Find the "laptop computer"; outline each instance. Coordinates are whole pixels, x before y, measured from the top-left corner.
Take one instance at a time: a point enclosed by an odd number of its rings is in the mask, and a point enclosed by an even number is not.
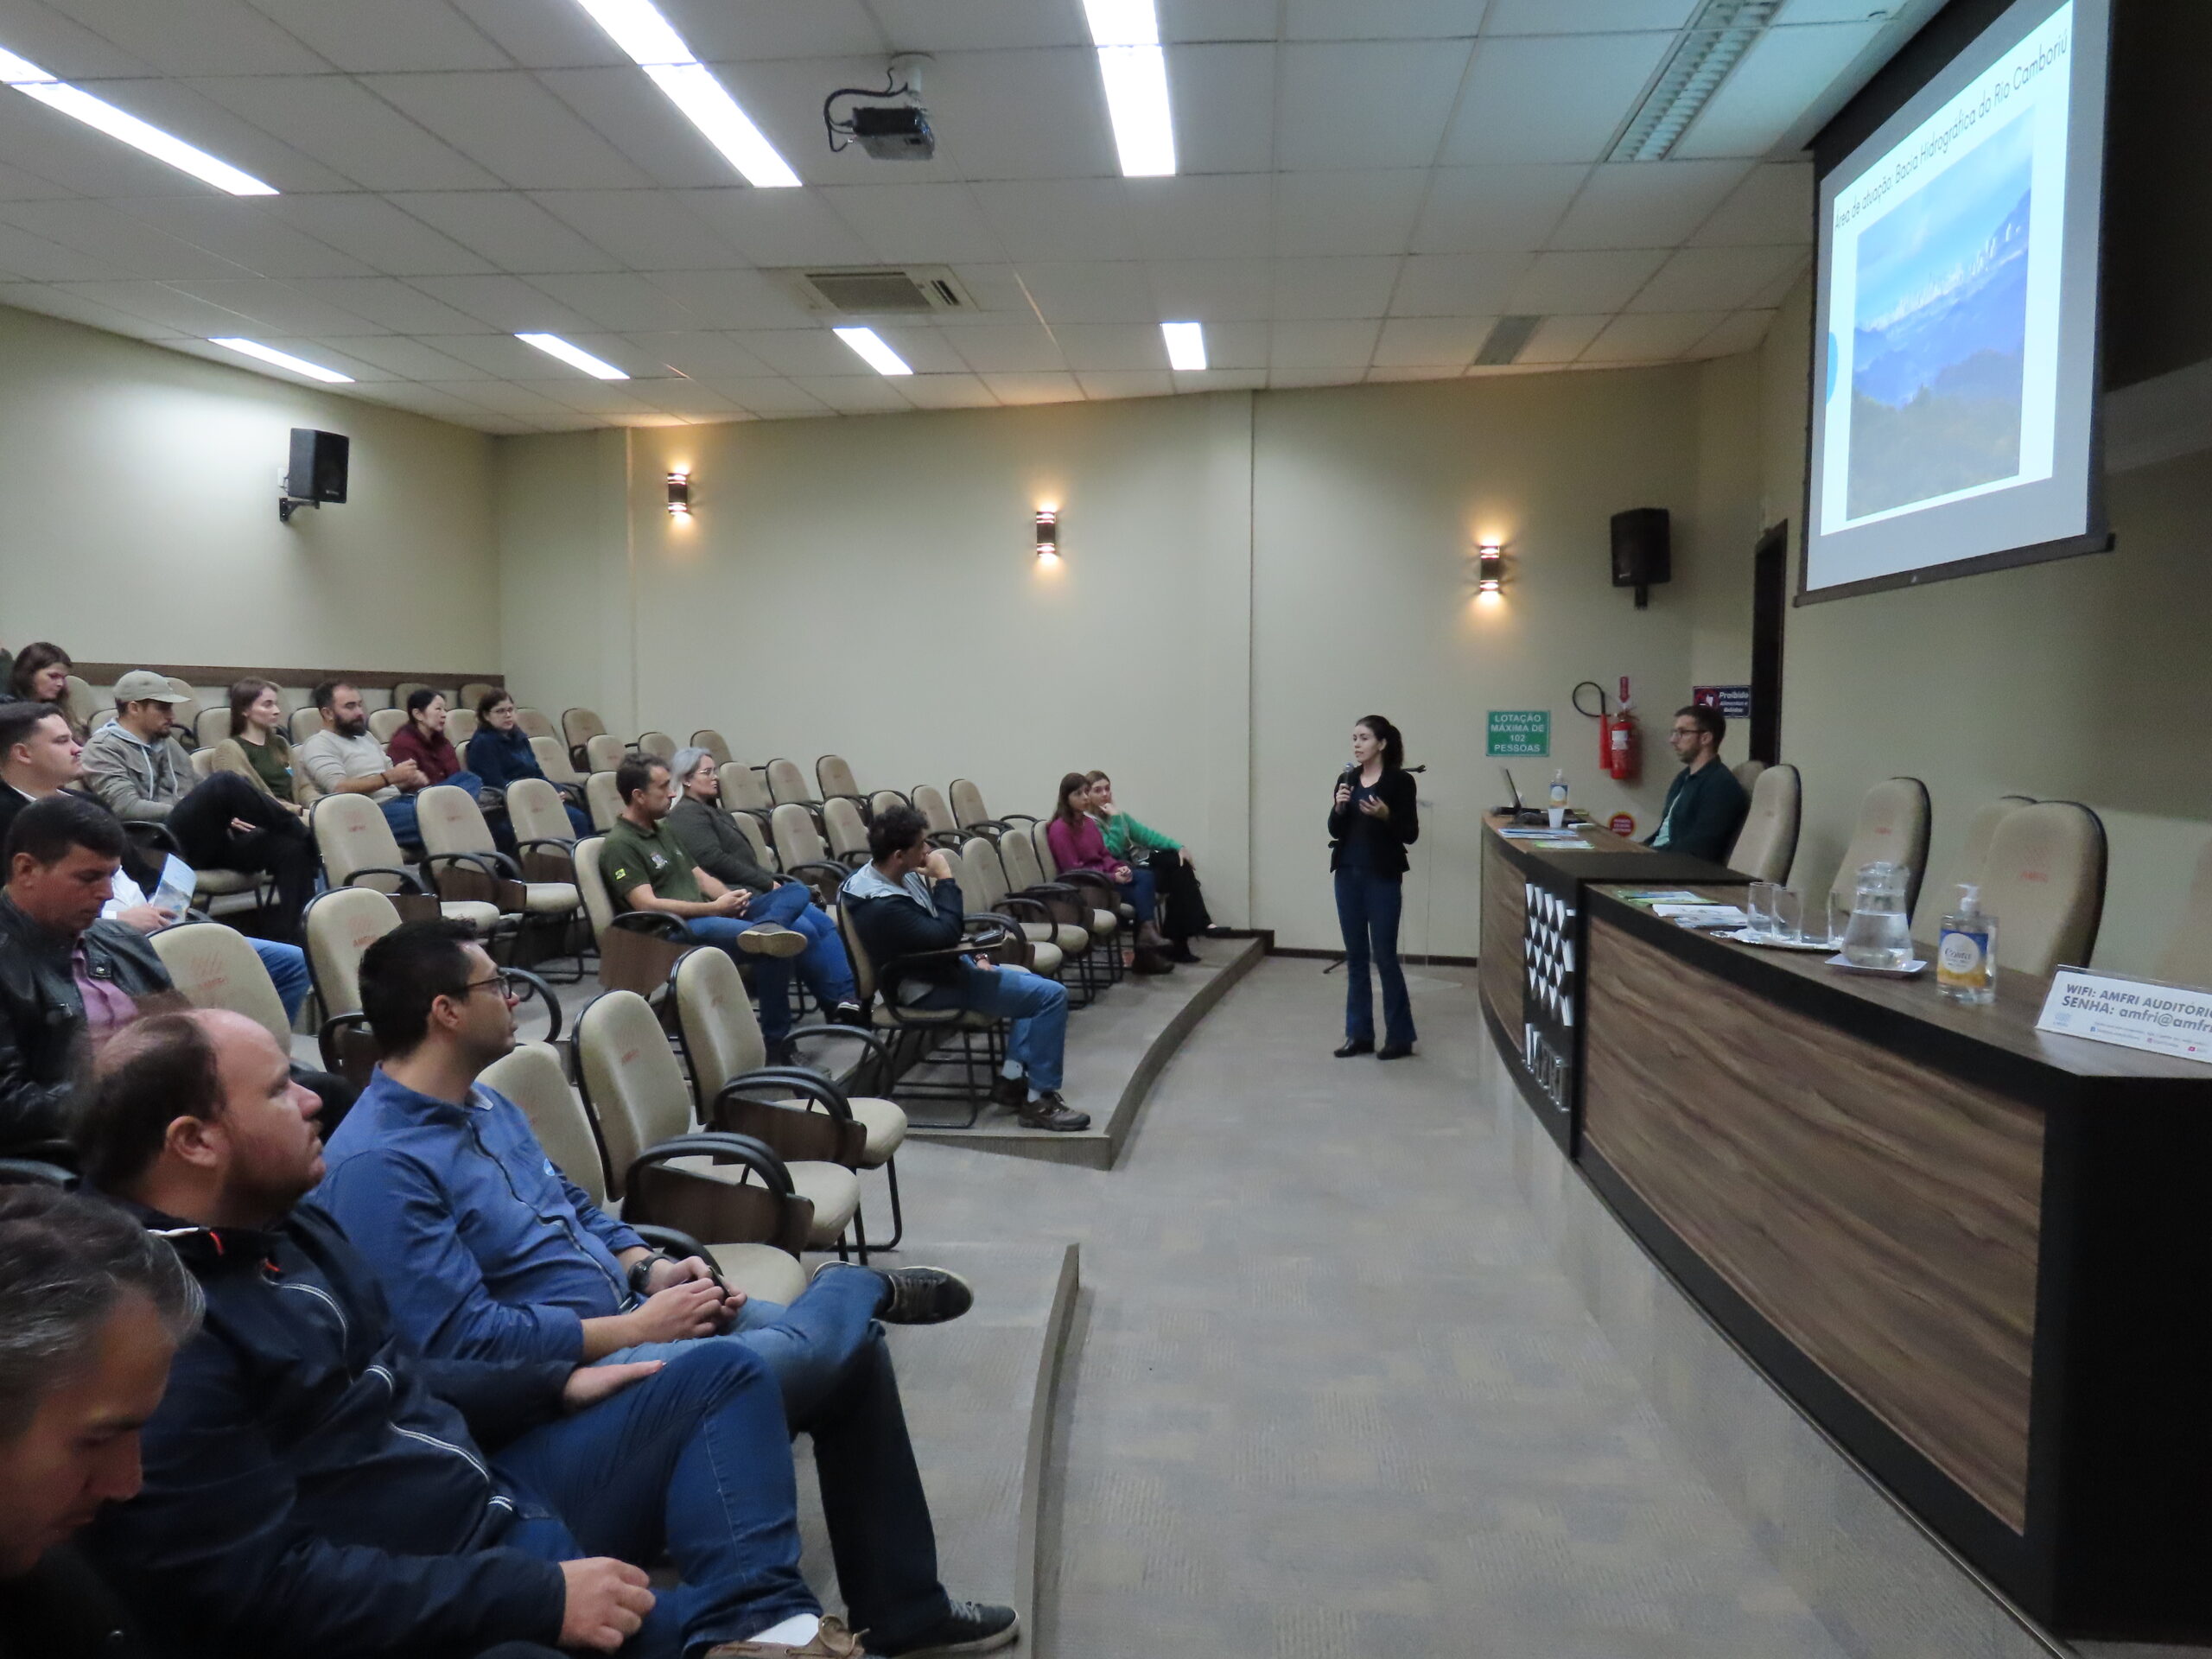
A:
[[[1510,804],[1497,810],[1503,814],[1510,814],[1516,825],[1548,823],[1548,814],[1545,809],[1532,807],[1525,804],[1510,769],[1502,766],[1500,771],[1509,791]]]

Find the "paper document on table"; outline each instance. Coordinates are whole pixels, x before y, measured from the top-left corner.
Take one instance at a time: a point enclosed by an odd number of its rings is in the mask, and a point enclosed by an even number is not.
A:
[[[1705,904],[1656,904],[1652,908],[1655,915],[1694,927],[1744,927],[1750,919],[1745,911],[1738,906]]]
[[[1643,890],[1618,893],[1614,896],[1624,902],[1643,907],[1686,905],[1701,906],[1707,904],[1697,893],[1685,889]]]
[[[1586,850],[1588,844],[1579,835],[1568,830],[1554,830],[1548,829],[1519,829],[1505,828],[1497,832],[1503,838],[1516,842],[1541,846],[1562,846]]]

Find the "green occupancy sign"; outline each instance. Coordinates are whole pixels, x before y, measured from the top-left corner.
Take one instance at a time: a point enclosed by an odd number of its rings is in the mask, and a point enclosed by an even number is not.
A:
[[[1550,712],[1547,710],[1492,710],[1488,711],[1486,753],[1491,756],[1548,756],[1550,750]]]

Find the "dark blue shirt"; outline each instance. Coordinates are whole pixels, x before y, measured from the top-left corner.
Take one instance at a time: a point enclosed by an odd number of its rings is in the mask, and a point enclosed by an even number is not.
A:
[[[487,786],[504,789],[522,778],[544,778],[527,735],[518,727],[504,732],[488,726],[480,726],[467,745],[467,768]]]

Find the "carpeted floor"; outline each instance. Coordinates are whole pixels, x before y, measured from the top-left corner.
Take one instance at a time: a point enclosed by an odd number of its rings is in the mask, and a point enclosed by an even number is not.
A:
[[[1329,1058],[1340,1027],[1343,981],[1310,961],[1266,961],[1201,1025],[1162,1078],[1119,1169],[1105,1173],[919,1145],[901,1153],[913,1262],[937,1243],[1080,1240],[1084,1290],[1063,1382],[1046,1526],[1052,1561],[1039,1635],[1055,1658],[1410,1659],[1840,1659],[1840,1652],[1795,1593],[1764,1565],[1727,1509],[1689,1470],[1565,1279],[1546,1262],[1472,1090],[1482,1031],[1471,989],[1455,969],[1414,976],[1421,1055],[1389,1065]]]

